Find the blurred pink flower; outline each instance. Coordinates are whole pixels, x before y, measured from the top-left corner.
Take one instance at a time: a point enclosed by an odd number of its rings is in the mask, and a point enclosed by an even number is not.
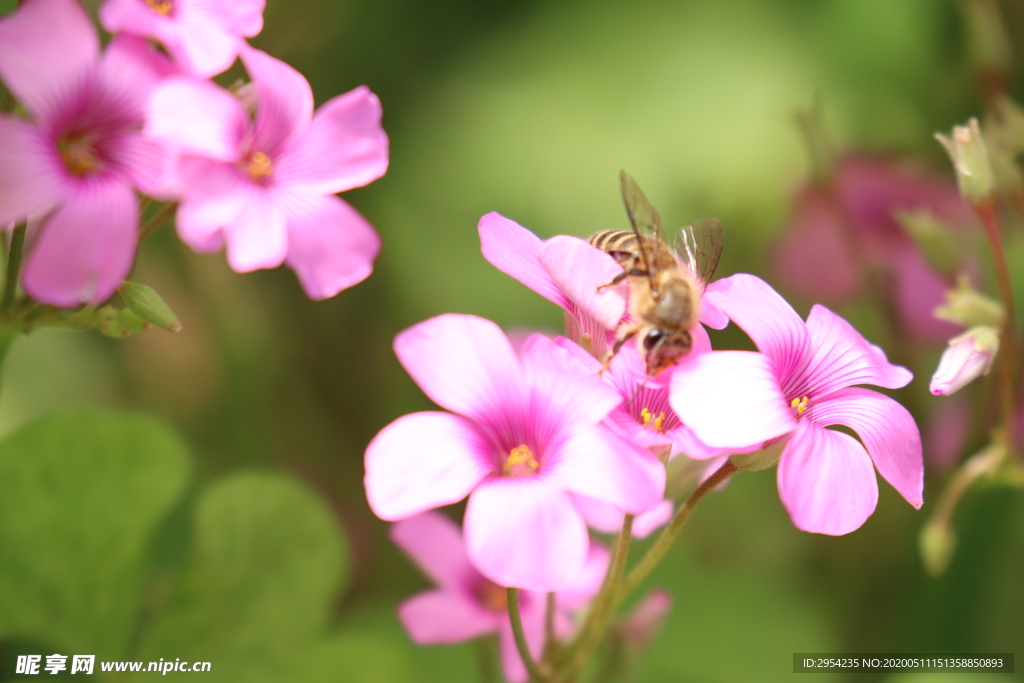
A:
[[[116,37],[101,56],[97,33],[82,8],[73,0],[28,0],[13,14],[0,20],[0,76],[31,117],[31,121],[0,114],[0,226],[20,221],[42,219],[37,232],[32,236],[22,278],[25,289],[36,301],[67,307],[84,303],[99,304],[108,299],[131,270],[136,248],[140,214],[135,191],[153,192],[162,151],[140,134],[145,99],[157,82],[173,70],[171,64],[141,39]]]
[[[918,337],[930,340],[946,339],[957,329],[949,323],[935,319],[931,311],[942,302],[947,283],[931,269],[910,237],[899,224],[894,214],[901,210],[927,211],[940,221],[955,227],[967,226],[976,222],[972,212],[962,199],[953,180],[934,176],[918,168],[889,159],[848,154],[837,165],[830,185],[808,185],[798,192],[790,228],[783,236],[774,254],[774,269],[781,282],[794,292],[814,292],[816,300],[831,305],[839,305],[857,297],[864,291],[869,271],[884,274],[886,285],[908,331]]]
[[[181,154],[177,169],[181,200],[177,215],[177,229],[182,239],[198,252],[213,252],[227,244],[228,263],[237,273],[280,266],[284,261],[296,272],[305,291],[313,299],[328,298],[368,277],[381,242],[371,225],[347,203],[332,194],[367,184],[383,175],[388,165],[388,140],[380,126],[381,108],[378,99],[364,86],[330,100],[313,113],[313,96],[308,82],[290,66],[258,50],[245,49],[240,53],[255,87],[256,119],[252,120],[238,97],[209,82],[184,78],[167,79],[151,97],[145,133]]]
[[[449,314],[430,319],[398,334],[394,346],[400,362],[433,402],[453,412],[422,412],[403,416],[384,428],[367,446],[365,486],[370,507],[382,519],[395,521],[469,497],[464,524],[470,560],[485,577],[501,585],[543,591],[560,591],[577,581],[587,556],[589,541],[585,522],[570,494],[584,494],[633,514],[654,508],[663,498],[666,471],[658,459],[599,424],[621,400],[616,391],[597,377],[577,370],[565,351],[540,334],[527,339],[517,357],[505,335],[493,322],[472,316]]]
[[[657,635],[672,605],[672,598],[665,590],[654,590],[642,599],[617,627],[617,632],[630,647],[638,650],[648,647]]]
[[[243,37],[254,37],[262,31],[265,0],[106,0],[100,8],[99,15],[103,28],[112,33],[124,33],[153,39],[162,43],[174,60],[187,72],[205,78],[222,72],[232,65],[245,43]]]
[[[672,376],[671,405],[698,437],[710,446],[744,448],[787,435],[778,465],[778,489],[794,524],[802,530],[833,535],[846,534],[860,527],[875,509],[878,491],[874,468],[916,509],[922,505],[923,465],[920,435],[914,419],[902,405],[880,393],[852,385],[871,384],[891,389],[905,386],[913,377],[907,369],[889,363],[882,350],[866,341],[853,327],[824,307],[815,305],[806,322],[767,284],[752,275],[738,274],[720,281],[720,288],[710,295],[721,310],[749,335],[761,352],[717,351],[688,357]],[[863,445],[848,434],[825,428],[834,425],[848,426],[858,434]]]
[[[435,583],[437,587],[409,598],[398,607],[398,615],[412,640],[420,645],[457,643],[494,633],[498,634],[504,675],[507,680],[517,683],[528,680],[528,674],[516,648],[507,610],[506,590],[483,577],[468,560],[460,529],[441,513],[426,512],[396,523],[391,527],[391,537]],[[607,549],[593,542],[581,577],[573,586],[556,594],[555,633],[561,637],[572,630],[572,614],[586,605],[600,589],[610,558]],[[521,618],[528,646],[535,659],[539,659],[545,644],[544,626],[546,597],[543,592],[520,591]]]

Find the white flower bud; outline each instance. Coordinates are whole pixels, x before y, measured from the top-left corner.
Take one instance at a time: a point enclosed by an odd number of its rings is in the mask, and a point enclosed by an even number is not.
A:
[[[930,386],[931,393],[935,395],[950,395],[980,376],[988,373],[999,349],[999,335],[995,328],[979,325],[952,339],[941,357],[938,367],[932,378]]]

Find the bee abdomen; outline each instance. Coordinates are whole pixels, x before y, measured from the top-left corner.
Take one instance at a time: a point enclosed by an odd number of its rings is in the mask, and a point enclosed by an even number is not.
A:
[[[623,252],[631,254],[635,254],[639,246],[638,240],[635,234],[629,231],[613,230],[606,230],[593,233],[588,240],[590,244],[603,251],[610,254],[617,252]]]

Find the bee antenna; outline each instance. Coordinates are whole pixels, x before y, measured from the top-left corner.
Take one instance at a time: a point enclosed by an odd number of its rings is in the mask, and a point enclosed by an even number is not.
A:
[[[640,392],[646,385],[649,380],[653,378],[656,373],[649,370],[641,383],[639,384],[629,400],[624,404],[624,407],[627,408],[635,401],[638,396]]]

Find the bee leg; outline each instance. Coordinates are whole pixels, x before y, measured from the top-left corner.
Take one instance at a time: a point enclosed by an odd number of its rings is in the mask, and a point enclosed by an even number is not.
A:
[[[639,327],[634,327],[623,336],[616,340],[609,355],[607,357],[598,374],[600,375],[609,368],[612,361],[619,352],[625,343],[636,335],[639,330]]]
[[[646,276],[650,274],[646,271],[635,269],[625,270],[614,277],[610,282],[597,287],[597,291],[600,291],[605,288],[617,285],[630,276]]]

